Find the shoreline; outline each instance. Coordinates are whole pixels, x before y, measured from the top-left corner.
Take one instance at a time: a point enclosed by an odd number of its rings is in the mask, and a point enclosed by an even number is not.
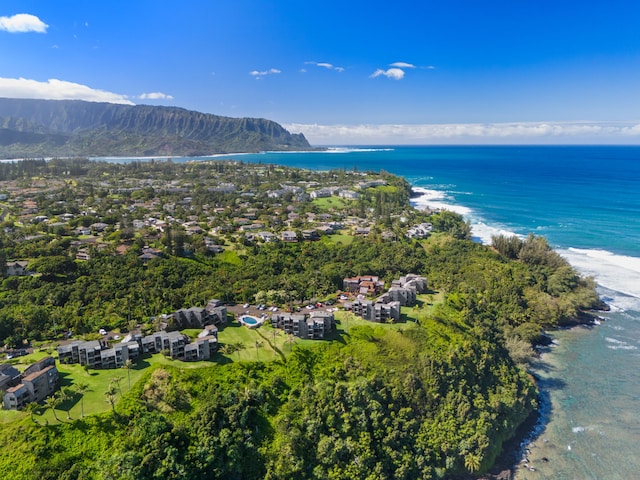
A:
[[[551,390],[541,387],[542,379],[535,371],[537,365],[542,365],[545,357],[557,343],[548,333],[563,330],[572,330],[578,328],[592,329],[598,326],[607,319],[597,313],[609,311],[609,306],[603,302],[603,309],[585,312],[567,324],[551,330],[546,330],[544,336],[546,340],[535,347],[537,357],[527,370],[527,374],[533,379],[538,391],[538,406],[517,429],[513,437],[505,442],[501,453],[496,460],[493,467],[484,475],[477,477],[477,480],[515,480],[517,473],[526,471],[534,473],[538,469],[529,461],[530,449],[535,447],[535,442],[540,439],[551,419],[552,409]],[[539,460],[548,464],[549,458],[543,457]]]
[[[479,480],[513,480],[520,474],[527,472],[533,473],[537,471],[536,465],[531,464],[528,457],[537,440],[541,437],[551,419],[552,409],[550,390],[541,385],[541,378],[534,372],[536,364],[540,363],[553,345],[553,340],[545,334],[549,341],[535,347],[539,355],[533,364],[527,370],[527,374],[531,376],[538,390],[538,406],[531,414],[517,429],[513,437],[504,443],[502,451],[489,471],[483,475],[475,478]],[[597,313],[611,311],[610,305],[601,297],[599,309],[581,313],[571,321],[553,330],[572,329],[580,327],[593,328],[606,320]],[[446,198],[446,193],[412,185],[410,201],[415,208],[432,208],[433,202],[445,209],[449,206],[437,201]],[[473,239],[484,244],[490,243],[486,239],[476,236],[472,226]],[[538,460],[544,463],[549,463],[549,458],[543,457]],[[500,233],[511,235],[517,234],[496,230]],[[572,265],[582,276],[587,275]],[[471,209],[462,207],[470,213]],[[599,284],[603,288],[610,288]],[[435,198],[436,202],[431,201]]]

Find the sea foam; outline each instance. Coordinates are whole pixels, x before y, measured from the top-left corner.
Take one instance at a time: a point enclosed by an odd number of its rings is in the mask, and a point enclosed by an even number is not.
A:
[[[420,187],[413,187],[413,191],[420,194],[420,196],[412,199],[411,202],[416,208],[421,209],[429,208],[434,209],[444,209],[458,213],[464,216],[468,216],[472,213],[471,209],[467,207],[450,203],[450,199],[445,192],[437,190],[428,189]]]
[[[570,248],[557,251],[565,258],[582,274],[594,277],[598,284],[608,290],[605,294],[610,303],[623,310],[631,309],[640,310],[640,258],[615,254],[606,250]]]
[[[640,311],[640,258],[616,254],[602,249],[564,248],[556,251],[568,260],[571,265],[583,275],[593,277],[599,285],[599,293],[607,303],[611,305],[613,310],[625,311],[630,310]],[[412,204],[417,208],[447,209],[463,215],[470,223],[474,240],[489,245],[493,236],[498,235],[511,236],[517,234],[502,226],[487,224],[475,211],[468,207],[454,203],[453,198],[445,191],[413,186],[413,191],[421,195],[412,199]]]
[[[423,209],[427,208],[436,209],[444,209],[455,212],[465,217],[470,223],[473,240],[484,244],[490,244],[493,236],[499,235],[512,236],[517,234],[502,227],[490,225],[486,224],[471,208],[461,205],[451,203],[451,198],[444,192],[440,190],[427,189],[422,187],[413,187],[413,191],[420,194],[420,196],[412,199],[411,203],[418,209]]]

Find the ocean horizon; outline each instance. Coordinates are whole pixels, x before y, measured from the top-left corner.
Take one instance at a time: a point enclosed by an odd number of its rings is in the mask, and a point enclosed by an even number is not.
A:
[[[640,458],[634,448],[640,437],[640,352],[640,152],[640,146],[343,146],[308,152],[272,152],[175,158],[174,161],[225,159],[324,170],[334,169],[384,171],[405,177],[419,195],[411,200],[417,208],[445,208],[462,214],[470,223],[474,240],[490,244],[492,235],[541,235],[582,274],[596,279],[601,298],[611,306],[611,312],[602,313],[601,325],[550,332],[554,342],[532,371],[540,385],[543,417],[526,446],[526,456],[515,474],[517,479],[601,479],[634,478],[640,470]]]

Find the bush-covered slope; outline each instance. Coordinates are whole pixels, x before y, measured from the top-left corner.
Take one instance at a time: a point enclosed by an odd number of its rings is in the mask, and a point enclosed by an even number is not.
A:
[[[313,349],[296,347],[286,362],[220,365],[209,368],[183,370],[179,368],[159,367],[133,387],[113,412],[48,426],[37,416],[4,427],[0,446],[13,454],[1,457],[0,474],[7,478],[188,479],[422,479],[462,476],[488,468],[504,442],[535,406],[535,390],[524,374],[511,362],[506,351],[450,320],[424,320],[421,327],[410,323],[402,332],[382,327],[354,327],[343,343],[326,344]]]

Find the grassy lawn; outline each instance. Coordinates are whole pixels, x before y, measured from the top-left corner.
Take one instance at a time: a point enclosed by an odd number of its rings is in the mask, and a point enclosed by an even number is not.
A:
[[[238,258],[238,253],[232,250],[226,250],[225,248],[225,251],[219,254],[218,253],[218,258],[223,262],[235,265],[240,265],[241,261],[239,257]]]
[[[230,322],[224,329],[219,332],[219,341],[221,345],[221,356],[224,349],[224,345],[242,345],[241,349],[233,353],[223,354],[232,361],[269,361],[277,359],[282,359],[292,350],[292,343],[300,343],[301,339],[294,339],[288,338],[280,329],[273,329],[267,320],[263,325],[255,329],[251,329],[242,325],[237,322]],[[259,342],[257,348],[255,342]]]
[[[332,209],[343,209],[348,204],[346,200],[339,197],[331,197],[319,198],[312,201],[313,204],[317,206],[321,209],[325,211]]]
[[[387,185],[385,186],[378,186],[373,188],[373,190],[379,192],[394,193],[398,191],[398,187],[391,185]]]
[[[353,235],[345,234],[335,234],[331,235],[323,236],[323,240],[326,239],[326,241],[334,243],[340,243],[344,245],[348,245],[352,243],[353,242],[355,237]]]
[[[444,292],[435,292],[431,293],[417,295],[417,304],[412,307],[402,307],[402,315],[405,315],[410,318],[416,318],[420,315],[424,315],[425,313],[428,315],[432,314],[434,309],[437,304],[442,302],[444,297]]]

